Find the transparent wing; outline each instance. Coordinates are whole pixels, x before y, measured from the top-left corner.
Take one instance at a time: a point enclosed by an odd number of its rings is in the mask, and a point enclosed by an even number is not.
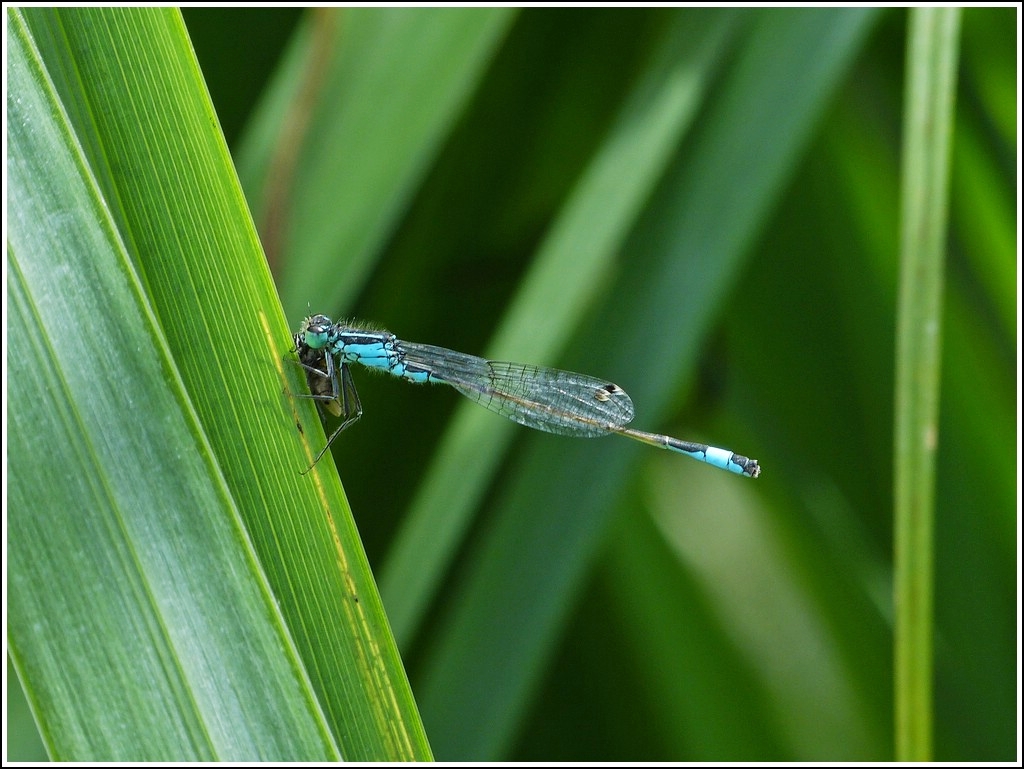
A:
[[[590,437],[617,432],[634,418],[634,406],[627,393],[615,384],[582,374],[526,364],[492,361],[440,347],[403,341],[404,363],[429,371],[430,380],[447,383],[469,398],[488,409],[522,425],[557,434]]]

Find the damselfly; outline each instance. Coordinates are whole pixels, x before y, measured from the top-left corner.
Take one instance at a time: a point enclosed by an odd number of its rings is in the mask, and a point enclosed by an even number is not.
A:
[[[492,361],[437,346],[401,341],[391,333],[333,321],[322,314],[306,318],[293,338],[299,361],[306,373],[311,395],[323,409],[343,419],[313,462],[314,466],[341,432],[361,417],[363,411],[348,366],[354,363],[385,371],[414,383],[437,382],[447,384],[486,408],[520,424],[556,434],[587,438],[617,433],[655,447],[671,450],[731,472],[757,478],[761,470],[757,461],[725,449],[629,428],[635,408],[628,394],[618,385],[586,375],[527,364]]]

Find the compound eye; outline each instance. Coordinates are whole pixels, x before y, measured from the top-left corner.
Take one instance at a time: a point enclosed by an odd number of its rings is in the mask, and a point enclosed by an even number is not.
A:
[[[307,330],[317,334],[325,332],[333,325],[331,320],[327,317],[323,315],[316,315],[308,318],[308,323]]]

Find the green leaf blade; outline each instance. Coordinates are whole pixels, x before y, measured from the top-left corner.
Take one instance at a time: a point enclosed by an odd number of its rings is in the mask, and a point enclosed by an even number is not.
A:
[[[15,20],[17,46],[12,46],[11,76],[9,177],[12,200],[8,249],[11,355],[24,368],[10,379],[11,424],[10,554],[12,654],[28,683],[53,758],[105,759],[127,756],[165,760],[187,754],[196,759],[296,756],[268,724],[282,720],[308,744],[320,742],[323,758],[331,755],[330,741],[278,617],[269,614],[264,586],[250,580],[225,578],[221,558],[253,558],[221,479],[205,459],[195,421],[159,352],[162,345],[132,273],[55,103],[49,100],[27,36]],[[272,697],[249,699],[231,687],[208,686],[208,681],[251,679],[261,676]],[[263,670],[260,659],[283,652],[293,662],[274,671]],[[157,483],[140,483],[140,468],[161,468]],[[159,423],[138,421],[135,410],[165,415]],[[218,606],[235,606],[236,622],[227,621]],[[181,600],[190,593],[204,595],[206,602]],[[293,703],[282,711],[269,702]]]
[[[24,55],[41,63],[35,76],[23,77],[11,93],[36,105],[11,147],[20,204],[7,248],[12,273],[24,275],[24,339],[44,338],[55,352],[27,351],[17,393],[31,402],[35,376],[48,385],[67,381],[51,398],[73,407],[63,430],[35,440],[19,431],[18,440],[37,449],[25,459],[43,467],[77,432],[87,436],[71,472],[112,493],[87,497],[89,511],[110,514],[107,529],[121,535],[89,539],[98,559],[122,552],[107,571],[84,564],[69,578],[109,577],[99,595],[136,608],[128,614],[151,619],[127,628],[102,618],[120,616],[82,598],[95,641],[63,662],[87,679],[104,666],[138,689],[129,696],[101,686],[94,701],[34,696],[52,683],[54,649],[38,636],[21,637],[15,657],[41,723],[50,723],[53,755],[64,757],[309,760],[429,757],[429,749],[358,538],[336,480],[300,475],[312,456],[301,420],[316,424],[313,404],[290,399],[304,384],[300,372],[285,361],[291,340],[178,13],[145,9],[89,10],[27,11],[18,29],[37,29],[48,49]],[[83,721],[110,719],[102,749],[52,728],[73,722],[51,711],[61,704]],[[42,547],[54,563],[71,545],[13,526],[17,548]],[[72,514],[74,492],[36,501],[58,517]],[[186,726],[163,731],[154,712],[168,706]],[[141,698],[160,707],[103,707],[103,696],[119,704]],[[62,164],[54,179],[22,162],[57,163]],[[30,502],[34,475],[18,467],[25,484],[18,502]],[[55,88],[44,83],[44,67],[76,74],[59,78]],[[160,663],[156,672],[135,668],[135,657]],[[149,693],[146,685],[162,671],[168,682]],[[48,146],[32,145],[46,125]],[[103,647],[105,632],[125,642]],[[47,584],[39,583],[34,599],[46,599]],[[132,643],[153,653],[131,654]],[[76,333],[60,333],[70,318]]]
[[[911,14],[907,60],[906,109],[902,182],[901,265],[896,357],[894,514],[896,624],[895,628],[896,758],[905,761],[927,761],[932,759],[934,590],[934,516],[936,455],[939,438],[939,411],[945,242],[947,230],[950,149],[952,145],[960,11],[956,9],[915,9]]]

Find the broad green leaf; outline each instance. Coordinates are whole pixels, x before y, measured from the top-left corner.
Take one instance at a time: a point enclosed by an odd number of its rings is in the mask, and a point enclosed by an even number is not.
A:
[[[52,758],[80,760],[292,760],[429,758],[430,753],[359,541],[333,474],[300,475],[313,453],[304,436],[315,421],[313,406],[289,397],[305,384],[286,358],[291,339],[178,13],[163,9],[32,9],[8,12],[8,239],[9,367],[8,630],[11,654]]]

